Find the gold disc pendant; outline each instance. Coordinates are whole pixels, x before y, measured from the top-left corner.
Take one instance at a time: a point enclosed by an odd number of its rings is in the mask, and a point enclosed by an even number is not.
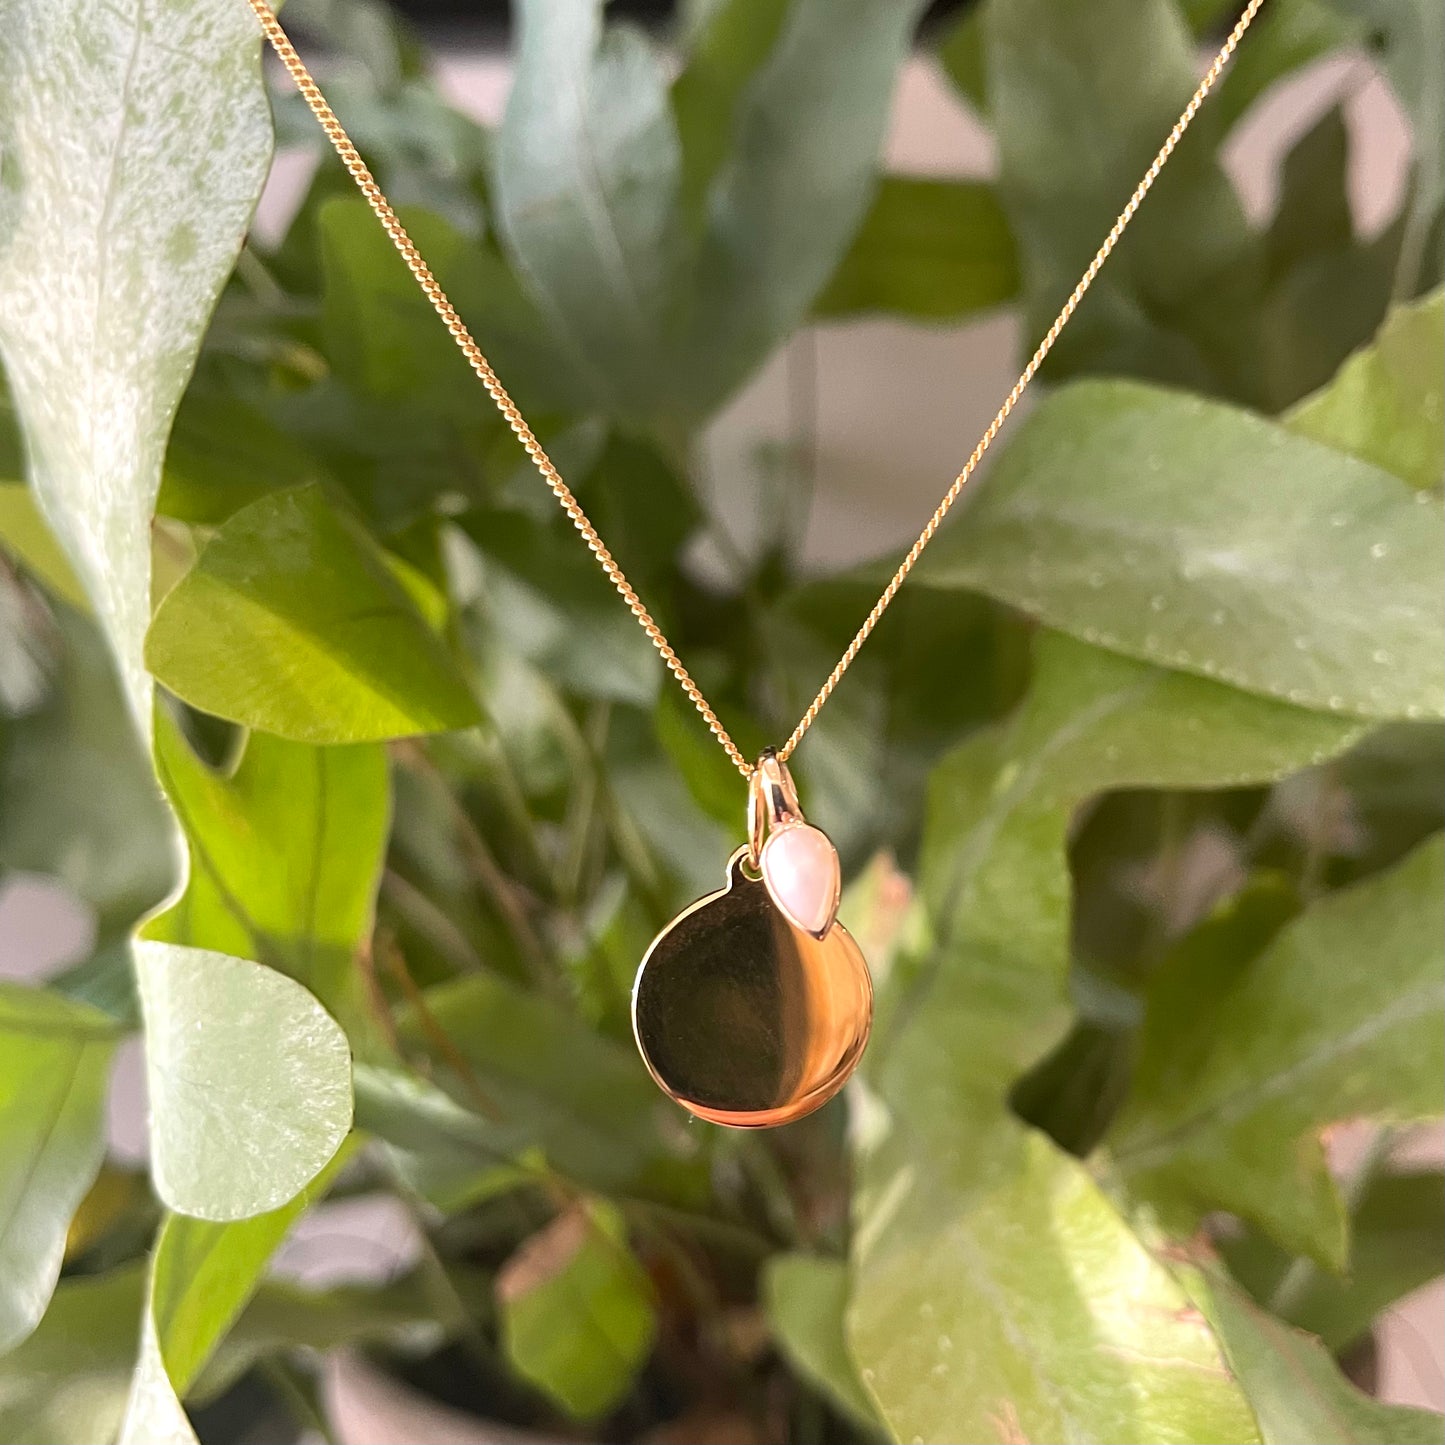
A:
[[[725,887],[692,903],[657,936],[641,963],[632,992],[633,1030],[644,1062],[663,1091],[698,1117],[734,1128],[771,1128],[802,1118],[835,1096],[854,1070],[866,1045],[872,1018],[872,984],[857,942],[834,920],[838,899],[838,858],[824,834],[804,822],[786,767],[766,753],[752,779],[748,843],[729,860]]]

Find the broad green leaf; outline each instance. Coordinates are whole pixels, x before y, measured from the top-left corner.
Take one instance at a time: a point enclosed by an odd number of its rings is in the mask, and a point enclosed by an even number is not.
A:
[[[1005,304],[1016,294],[1018,273],[1012,234],[992,187],[982,183],[890,175],[882,178],[872,204],[842,261],[816,302],[815,313],[826,318],[882,311],[921,321],[952,321]]]
[[[159,605],[146,640],[146,664],[171,691],[206,712],[297,741],[317,743],[359,742],[460,728],[478,721],[479,713],[444,644],[427,623],[360,524],[328,504],[319,489],[309,488],[266,496],[232,516],[207,543],[195,565]]]
[[[503,1350],[513,1369],[577,1419],[593,1419],[604,1415],[623,1398],[651,1351],[658,1330],[650,1281],[628,1246],[624,1221],[616,1207],[602,1200],[578,1203],[533,1237],[503,1266],[497,1280]]]
[[[1040,336],[1067,298],[1198,84],[1194,44],[1172,0],[1104,0],[1083,8],[1063,0],[990,0],[983,17],[988,99],[999,147],[999,190],[1018,245],[1030,337]],[[1205,107],[1130,226],[1126,243],[1109,260],[1049,362],[1056,376],[1086,368],[1147,376],[1204,390],[1232,390],[1241,321],[1246,320],[1220,283],[1222,274],[1248,265],[1254,244],[1235,194],[1215,160],[1214,143],[1222,119]]]
[[[98,11],[83,0],[18,0],[6,10],[7,43],[0,59],[0,145],[7,158],[0,194],[0,351],[27,442],[32,484],[108,629],[138,728],[150,727],[149,687],[140,644],[150,612],[149,526],[170,422],[213,305],[241,244],[270,161],[270,119],[259,72],[260,38],[253,17],[242,5],[124,0]]]
[[[173,1440],[188,1442],[195,1439],[180,1403],[258,1286],[267,1263],[295,1221],[326,1188],[339,1169],[344,1150],[294,1198],[275,1210],[236,1222],[222,1223],[172,1214],[162,1223],[152,1254],[140,1355],[120,1437],[121,1445],[152,1445]]]
[[[665,1129],[668,1107],[629,1049],[596,1035],[582,1022],[545,999],[494,976],[476,974],[432,990],[427,994],[427,1011],[467,1065],[471,1077],[452,1080],[458,1098],[485,1096],[485,1109],[503,1147],[539,1146],[548,1164],[588,1186],[606,1190],[635,1189],[642,1185],[676,1192],[692,1176],[686,1162],[695,1145]],[[402,1040],[425,1046],[427,1035],[414,1016],[401,1022]]]
[[[941,39],[936,53],[938,62],[949,80],[980,116],[988,115],[988,81],[983,28],[984,5],[975,5],[964,10]]]
[[[1359,1117],[1411,1120],[1438,1114],[1445,1004],[1439,988],[1445,919],[1441,898],[1445,842],[1437,836],[1393,870],[1322,899],[1290,924],[1206,1015],[1147,1016],[1133,1094],[1112,1135],[1113,1161],[1137,1194],[1166,1200],[1180,1196],[1201,1208],[1223,1207],[1255,1221],[1288,1248],[1339,1270],[1347,1265],[1345,1215],[1325,1162],[1319,1131],[1335,1120]]]
[[[98,1011],[46,991],[0,982],[0,1354],[11,1348],[32,1331],[43,1314],[58,1278],[72,1216],[96,1175],[104,1153],[104,1105],[111,1058],[119,1035],[114,1022]]]
[[[144,1273],[139,1265],[127,1265],[104,1275],[75,1277],[61,1282],[42,1321],[28,1339],[0,1360],[0,1440],[51,1445],[89,1445],[113,1439],[123,1417],[127,1392],[136,1354],[137,1325],[144,1295]]]
[[[163,915],[146,926],[146,937],[256,959],[302,982],[358,1038],[362,1007],[355,953],[370,932],[389,823],[390,793],[385,754],[378,744],[320,749],[255,732],[247,739],[239,764],[228,777],[213,771],[197,758],[176,726],[163,716],[156,725],[156,767],[188,839],[192,866],[185,894]]]
[[[843,1335],[843,1317],[848,1295],[847,1266],[843,1260],[794,1253],[775,1255],[768,1261],[763,1278],[762,1295],[769,1323],[780,1347],[797,1370],[848,1415],[875,1429],[878,1415],[860,1382]]]
[[[322,262],[322,321],[327,350],[339,376],[373,411],[380,402],[398,408],[412,420],[406,440],[414,452],[418,430],[433,427],[439,414],[457,423],[502,427],[478,381],[365,202],[349,193],[325,201],[316,209],[317,242]],[[470,241],[442,216],[408,205],[401,216],[433,271],[524,412],[578,410],[595,398],[595,389],[564,346],[552,334],[545,315],[523,291],[515,273],[491,246]],[[446,456],[451,486],[456,486],[455,453]]]
[[[272,1210],[294,1197],[334,1155],[350,1127],[352,1109],[349,1046],[339,1026],[299,984],[261,965],[207,950],[142,939],[135,944],[140,991],[147,1022],[146,1077],[151,1120],[152,1176],[161,1199],[174,1211],[216,1221],[235,1220]]]
[[[172,885],[177,869],[172,827],[135,733],[126,723],[124,698],[102,638],[92,621],[60,605],[52,614],[58,658],[48,697],[37,710],[0,726],[0,866],[53,876],[96,912],[99,947],[115,944],[141,914],[156,905]]]
[[[933,547],[918,576],[934,586],[965,586],[989,593],[1099,646],[1301,705],[1377,718],[1434,717],[1445,713],[1445,616],[1439,597],[1445,559],[1439,508],[1383,472],[1239,409],[1128,382],[1086,382],[1054,394],[1021,428],[960,522]]]
[[[707,4],[693,35],[688,37],[686,64],[672,86],[671,99],[681,152],[680,208],[690,227],[700,226],[710,185],[726,158],[732,142],[738,108],[757,69],[766,61],[787,15],[790,0],[720,0]]]
[[[647,36],[629,26],[602,27],[602,0],[525,0],[519,10],[520,36],[514,80],[496,146],[492,196],[497,223],[518,274],[526,280],[564,350],[582,364],[595,392],[615,415],[647,416],[672,383],[660,338],[679,259],[677,212],[679,148],[661,62]]]
[[[866,1384],[898,1439],[1255,1440],[1247,1405],[1222,1366],[1213,1339],[1081,1166],[1015,1119],[1006,1102],[1011,1085],[1064,1031],[1070,902],[1065,843],[1075,805],[1110,788],[1226,788],[1281,776],[1346,747],[1353,725],[1133,662],[1048,633],[1040,641],[1031,692],[1011,722],[962,745],[936,770],[930,791],[921,878],[935,936],[931,953],[899,960],[868,1065],[870,1094],[859,1120],[852,1283],[846,1338]]]
[[[734,107],[731,147],[708,189],[689,312],[682,324],[689,412],[705,415],[717,407],[804,317],[836,268],[865,212],[874,182],[897,71],[910,50],[922,0],[792,0],[773,45],[741,91]]]
[[[58,598],[83,611],[88,605],[84,590],[71,565],[43,517],[29,488],[22,483],[0,481],[0,549],[11,555]]]
[[[1329,384],[1299,404],[1286,420],[1293,431],[1370,462],[1421,489],[1438,489],[1445,480],[1445,443],[1442,439],[1442,419],[1445,415],[1445,357],[1441,342],[1445,327],[1445,292],[1437,291],[1424,299],[1391,310],[1373,343],[1348,360]]]
[[[1381,1174],[1371,1179],[1350,1215],[1350,1255],[1345,1276],[1325,1272],[1306,1261],[1297,1261],[1254,1234],[1220,1245],[1232,1274],[1274,1313],[1322,1340],[1337,1355],[1367,1335],[1379,1314],[1442,1273],[1439,1243],[1445,1235],[1445,1176],[1438,1171]]]
[[[1364,1394],[1345,1378],[1319,1341],[1298,1332],[1252,1303],[1217,1267],[1180,1269],[1192,1296],[1208,1316],[1222,1342],[1231,1368],[1250,1398],[1264,1445],[1297,1445],[1304,1440],[1325,1445],[1439,1445],[1445,1437],[1445,1420],[1430,1412],[1381,1403]]]

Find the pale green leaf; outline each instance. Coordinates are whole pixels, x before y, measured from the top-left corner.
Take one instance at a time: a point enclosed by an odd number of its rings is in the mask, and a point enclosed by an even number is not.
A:
[[[138,1265],[128,1265],[107,1274],[62,1280],[43,1319],[29,1338],[0,1360],[0,1439],[20,1445],[90,1445],[113,1439],[122,1419],[136,1352],[138,1326],[144,1294],[144,1272]]]
[[[1290,429],[1394,473],[1419,489],[1439,488],[1445,480],[1445,346],[1445,292],[1437,291],[1424,299],[1391,310],[1373,343],[1350,358],[1328,385],[1299,404],[1286,418]]]
[[[583,365],[592,387],[615,414],[646,416],[672,382],[660,341],[679,259],[677,212],[679,148],[661,62],[647,36],[628,26],[602,27],[602,0],[526,0],[519,8],[520,34],[515,76],[497,140],[492,193],[497,222],[519,275],[525,279],[567,354]]]
[[[1439,1114],[1445,1000],[1438,985],[1445,960],[1445,907],[1442,903],[1445,844],[1438,836],[1391,871],[1324,898],[1290,923],[1209,1012],[1147,1018],[1133,1095],[1111,1136],[1115,1162],[1136,1193],[1166,1199],[1178,1193],[1200,1206],[1226,1208],[1258,1223],[1288,1248],[1336,1269],[1346,1266],[1345,1220],[1318,1134],[1331,1121],[1359,1117],[1410,1120]]]
[[[1302,705],[1378,718],[1433,717],[1445,713],[1445,538],[1437,505],[1384,472],[1238,409],[1128,382],[1087,382],[1054,394],[1019,430],[962,519],[934,545],[919,572],[920,581],[986,591],[1098,646]]]
[[[157,678],[181,698],[204,711],[297,741],[320,743],[359,742],[460,728],[476,722],[480,714],[443,642],[430,628],[359,523],[328,504],[319,489],[309,488],[266,496],[233,515],[211,538],[193,567],[161,602],[146,640],[146,660]]]
[[[612,1204],[595,1200],[576,1205],[531,1239],[504,1265],[497,1279],[503,1349],[512,1368],[578,1420],[597,1418],[619,1403],[650,1353],[658,1328],[649,1279],[629,1248],[621,1214]]]
[[[104,1152],[104,1105],[111,1059],[119,1034],[114,1022],[96,1010],[49,992],[0,981],[0,1354],[14,1346],[33,1330],[44,1312],[58,1278],[71,1219],[98,1171]]]
[[[169,424],[220,288],[238,252],[270,161],[270,119],[259,73],[259,32],[247,7],[211,0],[157,4],[126,0],[98,9],[82,0],[20,0],[6,9],[6,44],[0,58],[0,147],[6,158],[0,196],[0,351],[27,442],[32,484],[110,633],[137,725],[149,729],[149,688],[140,645],[150,611],[149,529]]]
[[[299,980],[357,1036],[363,1013],[355,954],[370,933],[390,814],[390,789],[384,750],[376,744],[320,749],[255,732],[247,739],[240,761],[228,776],[213,771],[197,758],[175,725],[164,717],[157,719],[155,765],[188,838],[192,867],[185,894],[163,915],[146,926],[146,937],[256,959]]]
[[[795,1368],[840,1408],[866,1426],[876,1428],[877,1414],[860,1382],[844,1338],[842,1323],[848,1295],[847,1265],[843,1260],[794,1253],[774,1255],[766,1264],[761,1295],[774,1337]]]
[[[953,321],[1000,306],[1014,297],[1019,279],[1012,235],[993,188],[983,183],[891,175],[882,178],[871,206],[842,261],[815,304],[814,312],[827,319],[857,313],[889,313],[920,321]]]
[[[135,944],[141,997],[147,1020],[146,1076],[151,1118],[152,1174],[158,1194],[175,1211],[217,1221],[235,1220],[274,1209],[295,1196],[334,1155],[350,1127],[352,1109],[349,1046],[339,1026],[299,984],[261,965],[207,950],[141,939]]]
[[[1265,1445],[1397,1445],[1440,1445],[1445,1439],[1445,1420],[1430,1412],[1381,1403],[1364,1394],[1346,1379],[1320,1342],[1297,1331],[1254,1305],[1217,1267],[1179,1269],[1192,1296],[1208,1316],[1222,1342],[1231,1367],[1248,1394]]]
[[[1006,1103],[1012,1082],[1059,1038],[1068,1019],[1063,983],[1069,956],[1070,883],[1064,848],[1072,811],[1087,797],[1118,787],[1221,788],[1276,778],[1341,750],[1358,730],[1352,725],[1046,635],[1040,642],[1032,689],[1012,721],[961,746],[935,771],[921,869],[934,935],[933,951],[895,964],[886,1017],[867,1064],[872,1094],[861,1114],[848,1340],[865,1382],[897,1437],[1009,1442],[1020,1438],[1177,1441],[1254,1440],[1252,1421],[1210,1335],[1079,1164],[1019,1124]]]

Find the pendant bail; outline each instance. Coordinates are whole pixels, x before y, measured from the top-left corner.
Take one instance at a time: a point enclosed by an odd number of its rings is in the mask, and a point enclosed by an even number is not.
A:
[[[768,748],[760,756],[749,781],[748,816],[748,865],[756,871],[760,868],[762,850],[768,834],[781,827],[805,821],[790,773],[773,748]]]

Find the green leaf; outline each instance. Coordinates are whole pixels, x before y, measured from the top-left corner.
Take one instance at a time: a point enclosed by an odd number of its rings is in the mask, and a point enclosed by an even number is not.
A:
[[[1327,1123],[1346,1118],[1416,1119],[1440,1113],[1438,1079],[1445,1066],[1441,1040],[1445,1011],[1439,988],[1445,916],[1440,895],[1445,841],[1437,836],[1393,870],[1323,899],[1289,924],[1203,1021],[1196,1010],[1177,1017],[1147,1016],[1134,1092],[1111,1137],[1115,1163],[1137,1194],[1229,1209],[1256,1222],[1286,1247],[1340,1270],[1347,1261],[1345,1215],[1326,1165],[1319,1134]],[[1369,969],[1339,964],[1365,958]]]
[[[239,249],[270,162],[270,119],[259,71],[260,36],[245,8],[213,4],[161,8],[126,0],[98,12],[83,0],[19,0],[7,10],[7,44],[0,60],[0,145],[7,158],[0,190],[0,354],[26,438],[33,486],[43,511],[63,541],[111,637],[136,723],[148,729],[150,689],[140,643],[150,612],[150,518],[159,485],[167,429],[221,287]]]
[[[512,1368],[577,1419],[597,1419],[620,1402],[651,1351],[658,1330],[649,1278],[629,1249],[622,1215],[612,1204],[595,1200],[574,1206],[533,1237],[504,1266],[497,1279],[503,1349]]]
[[[733,114],[732,145],[709,187],[689,311],[683,325],[688,411],[704,416],[717,407],[804,317],[836,268],[867,209],[897,72],[910,50],[922,0],[793,0],[773,45],[740,92]]]
[[[319,490],[310,487],[262,498],[231,517],[208,542],[194,566],[161,602],[146,639],[146,661],[157,678],[185,701],[212,714],[303,743],[359,742],[460,728],[478,721],[479,712],[441,639],[433,632],[360,524],[328,504]]]
[[[13,1347],[34,1329],[44,1312],[58,1278],[71,1218],[95,1177],[104,1154],[104,1106],[111,1059],[119,1034],[114,1022],[96,1010],[47,992],[0,981],[0,1354]]]
[[[175,1211],[217,1221],[235,1220],[272,1210],[295,1196],[335,1153],[349,1130],[352,1110],[349,1048],[341,1029],[302,986],[264,966],[207,950],[142,939],[135,944],[140,990],[147,1021],[146,1077],[151,1119],[152,1177],[161,1199]]]
[[[989,593],[1099,646],[1306,706],[1381,718],[1440,716],[1445,709],[1445,622],[1438,601],[1445,556],[1437,506],[1418,502],[1395,478],[1241,410],[1127,382],[1087,382],[1054,394],[1022,427],[959,523],[933,547],[918,576],[935,586],[966,586]]]
[[[989,104],[999,146],[999,190],[1017,240],[1030,338],[1039,336],[1054,318],[1183,110],[1197,83],[1194,44],[1172,0],[1107,0],[1082,8],[1064,0],[1012,0],[987,5],[983,21]],[[1220,119],[1206,105],[1131,225],[1126,244],[1111,258],[1054,351],[1049,365],[1056,376],[1086,368],[1147,376],[1204,390],[1232,389],[1242,316],[1220,284],[1222,274],[1248,267],[1255,246],[1236,197],[1213,154]]]
[[[141,1267],[128,1265],[107,1274],[63,1280],[38,1328],[17,1348],[0,1359],[0,1440],[19,1442],[43,1442],[47,1445],[89,1445],[113,1439],[122,1419],[136,1350],[136,1324],[143,1300],[144,1278]]]
[[[877,1428],[878,1416],[858,1377],[843,1335],[843,1317],[848,1295],[847,1265],[842,1260],[796,1253],[775,1255],[767,1262],[762,1287],[764,1305],[775,1339],[794,1367],[840,1409],[867,1427]]]
[[[1318,1338],[1337,1355],[1368,1335],[1378,1315],[1443,1272],[1438,1242],[1445,1236],[1445,1175],[1437,1171],[1379,1174],[1370,1180],[1357,1206],[1351,1209],[1349,1265],[1345,1277],[1323,1272],[1307,1261],[1297,1261],[1255,1235],[1222,1242],[1221,1249],[1233,1275],[1276,1314]]]
[[[471,1079],[453,1080],[460,1098],[482,1090],[494,1124],[504,1126],[498,1142],[515,1154],[524,1145],[540,1147],[548,1163],[572,1178],[602,1190],[635,1189],[646,1183],[676,1187],[687,1177],[686,1162],[695,1144],[666,1141],[662,1126],[668,1108],[630,1050],[601,1037],[551,1002],[494,976],[476,974],[429,991],[426,1005],[434,1023],[444,1031],[471,1072]],[[414,1017],[401,1021],[402,1040],[424,1047],[427,1037]]]
[[[866,1384],[897,1438],[1235,1441],[1256,1439],[1246,1403],[1223,1368],[1210,1335],[1077,1161],[1022,1126],[1007,1106],[1009,1088],[1065,1031],[1070,896],[1065,844],[1076,804],[1109,789],[1229,787],[1280,776],[1347,746],[1354,727],[1188,676],[1156,670],[1048,633],[1041,639],[1031,691],[1010,723],[961,745],[936,771],[931,785],[921,875],[934,933],[932,951],[896,963],[867,1067],[871,1094],[860,1114],[848,1341]]]
[[[267,1263],[296,1220],[326,1189],[339,1168],[344,1151],[300,1193],[277,1209],[242,1221],[227,1224],[170,1214],[160,1228],[152,1255],[141,1352],[120,1436],[121,1445],[149,1445],[174,1438],[186,1442],[194,1439],[180,1403],[256,1289]]]
[[[727,159],[735,128],[737,114],[757,69],[766,61],[789,11],[789,0],[718,0],[703,7],[705,12],[688,44],[686,65],[672,86],[671,99],[681,152],[679,206],[690,227],[700,227],[711,183]]]
[[[175,725],[162,716],[156,728],[156,767],[188,838],[192,868],[184,896],[144,930],[148,938],[254,958],[299,980],[356,1035],[363,1012],[355,954],[370,932],[389,824],[390,791],[385,751],[378,745],[318,749],[258,733],[249,736],[238,765],[228,777],[213,771],[197,758]]]
[[[959,93],[980,116],[987,116],[989,107],[987,65],[983,27],[984,5],[974,5],[963,11],[940,41],[936,54],[940,65]]]
[[[1012,234],[992,186],[982,183],[890,175],[883,177],[872,204],[839,267],[814,305],[815,314],[829,318],[859,313],[890,313],[921,321],[954,321],[1004,304],[1015,296],[1019,281]]]
[[[1438,489],[1445,480],[1445,448],[1440,420],[1445,413],[1445,361],[1440,342],[1445,325],[1445,291],[1437,291],[1416,302],[1391,310],[1373,343],[1350,358],[1327,386],[1299,404],[1286,419],[1290,429],[1397,475],[1419,489]]]
[[[1445,1437],[1445,1420],[1430,1412],[1386,1404],[1369,1398],[1348,1381],[1318,1341],[1294,1330],[1255,1305],[1216,1268],[1180,1270],[1193,1296],[1212,1322],[1224,1346],[1231,1368],[1248,1394],[1265,1445],[1295,1445],[1304,1440],[1323,1445],[1439,1445]]]
[[[177,868],[173,829],[134,731],[125,723],[125,703],[112,660],[94,622],[61,606],[52,614],[58,657],[48,697],[35,712],[0,724],[0,867],[54,876],[95,912],[99,947],[115,944],[140,915],[156,905],[173,885]]]
[[[524,278],[567,353],[575,357],[613,415],[648,415],[672,382],[660,341],[679,256],[676,204],[680,152],[661,65],[648,37],[631,27],[613,26],[603,33],[601,0],[525,0],[520,9],[520,38],[514,80],[496,146],[493,192],[496,220],[518,274]]]
[[[64,552],[43,517],[29,488],[22,483],[0,482],[0,548],[23,566],[58,598],[83,611],[88,605],[84,590]]]

